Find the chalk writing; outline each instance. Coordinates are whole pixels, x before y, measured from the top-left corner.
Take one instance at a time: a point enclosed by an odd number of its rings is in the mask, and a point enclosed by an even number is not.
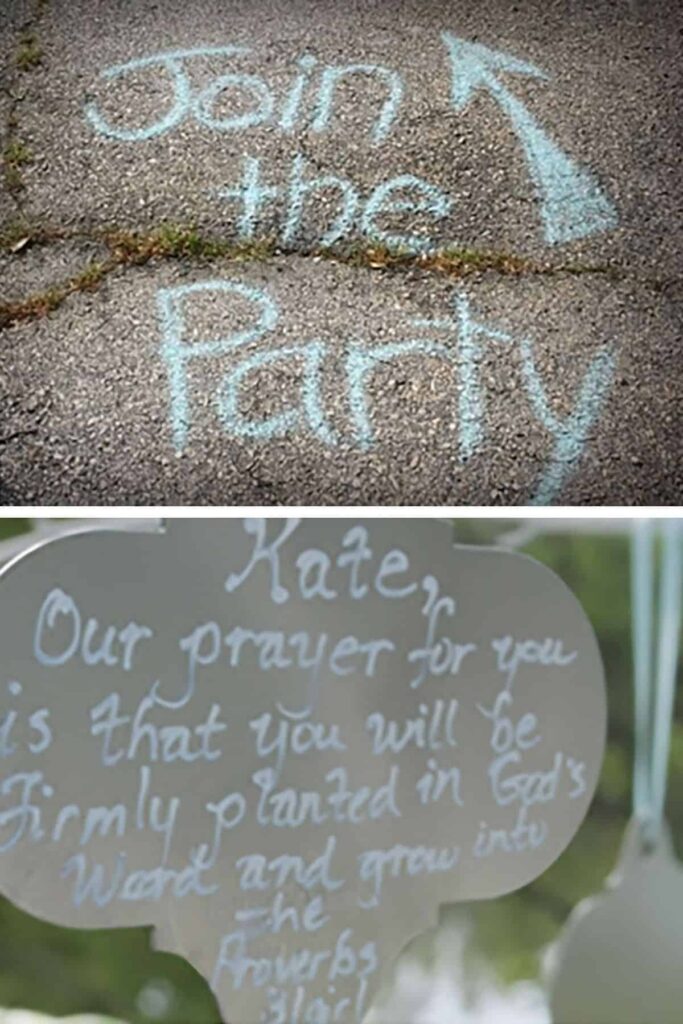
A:
[[[452,200],[447,194],[422,178],[406,173],[379,184],[365,201],[354,184],[347,178],[337,175],[310,176],[308,163],[303,156],[298,155],[293,159],[286,189],[262,181],[261,160],[250,156],[243,157],[243,171],[240,185],[211,189],[211,194],[230,202],[237,210],[236,224],[238,237],[249,240],[261,231],[261,219],[265,209],[280,199],[287,210],[279,235],[280,242],[286,246],[294,246],[300,239],[301,226],[308,199],[334,190],[337,196],[337,209],[335,218],[317,240],[322,247],[331,247],[352,235],[356,229],[367,238],[410,253],[429,252],[434,246],[428,238],[382,229],[382,218],[392,214],[427,214],[436,221],[444,219],[452,208]]]
[[[177,448],[182,449],[186,438],[189,424],[189,414],[187,390],[187,365],[191,360],[222,355],[236,348],[258,340],[275,327],[279,314],[276,306],[262,290],[238,282],[220,281],[207,281],[184,286],[180,288],[160,290],[158,294],[159,311],[164,328],[162,354],[169,368],[172,408],[172,417],[174,437]],[[260,316],[254,325],[225,339],[216,339],[189,346],[182,343],[185,326],[181,303],[186,297],[205,292],[214,292],[236,295],[257,307]]]
[[[210,980],[226,1017],[241,1024],[361,1024],[378,986],[381,963],[433,919],[448,897],[481,898],[517,889],[554,861],[579,826],[597,781],[605,715],[595,643],[577,604],[557,580],[525,558],[475,549],[451,549],[446,528],[438,524],[255,519],[204,524],[178,520],[156,535],[86,534],[45,571],[42,547],[11,567],[0,588],[0,642],[13,674],[0,682],[8,703],[0,719],[0,890],[30,910],[64,924],[98,927],[153,923],[159,944],[185,956]],[[270,303],[233,290],[263,316]],[[14,600],[12,581],[23,591],[23,601]],[[579,733],[566,723],[586,723]]]
[[[588,363],[572,408],[563,419],[552,410],[547,388],[538,370],[532,341],[484,323],[473,312],[469,297],[462,291],[455,291],[452,318],[413,321],[414,335],[387,345],[370,346],[352,338],[347,343],[344,361],[347,406],[349,410],[349,432],[343,435],[344,442],[366,452],[377,444],[367,389],[377,368],[403,358],[427,357],[441,359],[457,373],[453,406],[457,415],[460,464],[465,464],[486,447],[486,407],[481,368],[490,346],[516,357],[517,370],[533,418],[550,438],[553,447],[529,503],[551,504],[576,469],[612,384],[617,359],[611,345],[598,351]],[[224,358],[244,346],[263,341],[277,332],[281,310],[270,293],[234,281],[214,280],[160,290],[158,300],[162,334],[161,353],[169,374],[171,431],[177,451],[182,451],[188,442],[192,421],[187,369],[194,360]],[[273,337],[271,348],[245,356],[229,367],[214,396],[217,419],[228,436],[263,441],[306,433],[325,446],[334,447],[341,439],[326,413],[322,385],[331,345],[318,340],[280,347]],[[186,301],[201,292],[250,301],[253,325],[223,337],[187,342]],[[248,392],[253,374],[283,365],[293,365],[300,373],[297,397],[279,413],[260,421],[247,416],[240,408],[241,397]]]
[[[260,75],[237,70],[219,74],[201,89],[193,88],[191,71],[209,58],[242,64],[254,56],[251,48],[228,45],[163,52],[102,70],[102,83],[124,83],[129,77],[149,73],[167,75],[172,93],[171,107],[141,128],[108,121],[92,98],[85,103],[85,115],[92,128],[102,136],[119,142],[140,143],[165,135],[191,118],[200,129],[224,135],[267,127],[291,136],[297,129],[321,136],[335,124],[339,87],[353,83],[360,96],[374,106],[373,96],[381,99],[369,136],[371,146],[387,144],[407,104],[405,80],[397,70],[369,62],[325,66],[311,53],[295,58],[294,78],[281,95]],[[591,175],[564,153],[525,107],[500,81],[501,74],[512,73],[545,79],[549,76],[533,64],[446,33],[441,36],[451,71],[451,106],[461,113],[475,92],[484,88],[495,98],[519,139],[540,202],[545,241],[552,246],[616,227],[616,208]],[[382,215],[427,213],[439,221],[449,213],[453,200],[434,185],[407,173],[378,184],[361,212],[360,192],[352,182],[333,173],[305,179],[305,161],[300,154],[294,157],[287,189],[261,183],[261,161],[248,153],[244,158],[241,185],[210,188],[210,194],[238,204],[237,234],[248,239],[256,232],[263,207],[281,197],[285,210],[280,239],[290,246],[297,241],[306,197],[334,188],[341,204],[335,219],[319,237],[322,245],[332,245],[356,231],[415,253],[430,249],[434,243],[420,236],[381,228]]]
[[[344,338],[341,356],[317,336],[280,344],[281,314],[274,297],[265,289],[232,280],[210,280],[158,290],[158,310],[162,329],[161,355],[167,369],[172,440],[178,454],[190,444],[194,416],[191,380],[203,361],[222,361],[226,369],[210,397],[217,424],[227,436],[246,442],[272,442],[303,435],[316,445],[368,452],[379,442],[371,396],[373,381],[383,368],[405,360],[439,360],[452,372],[458,467],[467,465],[487,449],[490,427],[483,367],[492,357],[514,368],[534,423],[547,440],[549,454],[526,500],[535,505],[552,504],[575,473],[611,389],[616,363],[614,348],[607,344],[587,361],[567,412],[555,410],[530,332],[514,333],[480,319],[464,291],[455,291],[451,316],[411,319],[403,337],[380,345],[354,337]],[[408,79],[394,67],[365,60],[329,64],[310,52],[292,56],[291,74],[275,83],[258,68],[259,52],[253,47],[228,43],[222,46],[183,48],[141,56],[101,71],[97,99],[89,94],[84,107],[86,121],[97,134],[119,144],[144,145],[190,125],[199,135],[231,140],[264,131],[291,143],[301,134],[345,133],[350,94],[356,97],[353,133],[374,150],[395,143],[402,120],[413,112]],[[291,250],[310,242],[329,248],[356,236],[414,255],[462,243],[444,238],[457,211],[457,196],[408,170],[361,186],[346,173],[292,149],[276,169],[242,145],[226,180],[206,182],[204,192],[226,208],[239,238],[248,241],[275,230],[279,244]],[[495,100],[519,142],[539,201],[544,240],[552,246],[616,228],[616,207],[591,173],[570,158],[505,83],[512,74],[546,81],[548,74],[534,64],[444,31],[437,50],[449,75],[451,110],[464,117],[475,94],[485,91]],[[190,342],[188,305],[204,293],[239,307],[246,326]],[[145,123],[130,123],[131,105],[121,101],[127,87],[151,76],[155,85]],[[248,408],[258,380],[285,380],[276,410],[260,417]],[[329,371],[341,361],[343,394],[326,394]],[[111,657],[106,636],[94,654],[106,665]],[[340,423],[339,408],[346,411],[346,422]]]
[[[187,64],[202,58],[229,57],[244,57],[252,52],[248,47],[229,45],[171,51],[133,60],[104,70],[100,75],[105,81],[110,82],[149,68],[167,73],[173,87],[173,105],[168,113],[146,127],[134,129],[119,127],[106,121],[93,100],[87,100],[84,115],[101,135],[121,141],[139,142],[167,133],[177,127],[190,116],[214,131],[232,133],[267,123],[277,124],[283,131],[291,132],[301,115],[301,104],[318,62],[312,55],[305,55],[296,62],[299,71],[281,103],[261,76],[234,73],[221,75],[199,93],[193,93]],[[373,79],[385,87],[386,96],[372,132],[372,141],[377,145],[389,135],[396,119],[404,92],[403,80],[398,72],[382,66],[362,63],[339,66],[322,66],[314,105],[315,112],[311,126],[315,133],[326,131],[332,119],[339,84],[351,76]],[[218,98],[229,92],[247,92],[253,102],[252,109],[242,114],[224,118],[215,117],[212,112]]]

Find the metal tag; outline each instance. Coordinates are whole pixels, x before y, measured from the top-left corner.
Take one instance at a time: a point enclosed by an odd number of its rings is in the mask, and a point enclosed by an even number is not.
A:
[[[495,897],[530,883],[560,856],[583,820],[596,785],[603,754],[606,714],[602,667],[594,634],[581,607],[557,576],[527,557],[496,550],[452,546],[449,527],[425,520],[172,520],[165,529],[140,534],[94,531],[45,544],[11,565],[0,581],[0,890],[23,909],[59,924],[82,927],[155,926],[157,945],[185,956],[210,982],[226,1017],[234,1024],[325,1024],[363,1019],[380,979],[380,972],[413,936],[435,924],[442,903]]]
[[[584,901],[575,909],[555,952],[552,987],[552,1020],[556,1024],[679,1024],[683,1017],[683,866],[675,859],[669,831],[665,828],[659,842],[652,852],[643,851],[640,822],[632,821],[628,828],[617,868],[607,883],[607,893]]]

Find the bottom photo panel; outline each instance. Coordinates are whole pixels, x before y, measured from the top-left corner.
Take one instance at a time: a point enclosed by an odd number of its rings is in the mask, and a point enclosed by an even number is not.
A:
[[[683,518],[306,518],[140,518],[0,519],[0,1024],[250,1024],[681,1024],[683,1000],[683,675],[679,651],[683,613]]]

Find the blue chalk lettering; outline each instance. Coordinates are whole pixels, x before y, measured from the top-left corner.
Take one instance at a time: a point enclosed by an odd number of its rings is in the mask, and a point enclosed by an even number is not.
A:
[[[321,239],[321,245],[330,246],[348,234],[352,227],[359,200],[358,193],[351,183],[345,179],[334,176],[323,176],[307,181],[303,180],[306,163],[303,157],[298,154],[293,163],[289,186],[288,202],[289,206],[282,237],[283,244],[293,244],[300,229],[304,206],[305,197],[309,194],[332,188],[336,189],[341,195],[342,207],[333,225]]]
[[[443,331],[452,331],[455,325],[453,319],[443,319],[417,318],[410,321],[411,325],[420,329]]]
[[[458,358],[460,374],[460,382],[458,390],[459,452],[461,462],[466,463],[484,443],[484,403],[479,380],[479,366],[485,350],[477,340],[483,338],[504,344],[511,344],[514,340],[512,336],[481,322],[475,321],[471,318],[469,299],[464,293],[457,293],[455,297],[457,320],[413,320],[413,326],[440,332],[457,332]]]
[[[457,367],[458,439],[460,461],[465,464],[484,444],[485,410],[480,367],[485,353],[484,340],[519,351],[522,383],[535,417],[554,440],[548,463],[536,485],[531,501],[535,505],[550,504],[573,472],[586,447],[589,434],[598,417],[615,374],[616,352],[609,346],[595,355],[585,374],[571,412],[562,419],[553,411],[536,365],[532,341],[519,338],[474,318],[467,295],[459,291],[454,298],[456,316],[451,318],[415,320],[412,326],[453,337],[449,344],[421,336],[369,349],[357,341],[349,346],[344,365],[353,441],[364,452],[375,443],[367,392],[368,379],[378,366],[398,358],[421,356],[440,358]],[[188,394],[187,366],[190,360],[220,356],[259,339],[276,327],[279,309],[264,291],[235,281],[216,280],[160,290],[157,297],[162,329],[161,353],[168,367],[173,441],[179,451],[185,447],[191,423]],[[322,374],[328,346],[316,340],[299,345],[272,349],[244,358],[225,376],[216,396],[217,414],[226,432],[235,437],[265,441],[281,438],[306,428],[321,442],[332,447],[339,441],[328,421],[322,402]],[[253,324],[224,337],[185,342],[184,301],[194,294],[212,293],[233,295],[252,304]],[[255,420],[240,410],[241,390],[250,374],[289,361],[300,361],[302,372],[297,403],[265,419]]]
[[[459,334],[459,353],[461,380],[459,395],[459,417],[460,457],[463,462],[467,462],[482,444],[484,437],[484,407],[479,378],[479,367],[484,351],[477,339],[483,338],[504,344],[512,344],[513,337],[480,322],[472,321],[469,300],[464,293],[458,293],[455,300],[458,318]]]
[[[368,349],[355,342],[349,349],[346,361],[346,369],[349,404],[357,441],[362,450],[368,450],[375,440],[368,413],[366,382],[368,375],[379,365],[404,355],[413,356],[417,355],[438,356],[452,362],[452,355],[443,344],[422,339],[413,339]]]
[[[218,78],[195,99],[194,110],[196,119],[208,127],[223,132],[240,131],[263,123],[269,120],[272,115],[274,107],[274,97],[265,82],[257,76],[241,74],[227,74]],[[211,114],[211,110],[218,96],[230,88],[252,92],[257,105],[253,110],[223,118],[216,118]]]
[[[298,62],[301,72],[297,77],[284,104],[279,123],[280,128],[287,133],[291,133],[296,124],[303,95],[313,69],[318,63],[315,57],[311,55],[304,55]]]
[[[126,129],[112,126],[104,119],[92,101],[86,104],[85,115],[95,130],[106,137],[122,141],[142,141],[161,135],[180,124],[191,108],[191,94],[190,85],[182,62],[187,58],[220,55],[232,56],[249,52],[246,48],[237,46],[173,51],[131,61],[125,64],[114,66],[104,70],[99,77],[108,80],[119,78],[130,72],[143,68],[154,67],[163,69],[171,76],[174,92],[174,104],[168,113],[157,121],[145,127],[136,129]]]
[[[336,437],[327,422],[322,406],[320,395],[321,366],[326,354],[326,346],[322,343],[314,341],[301,346],[287,347],[256,354],[244,360],[226,376],[216,398],[218,414],[227,431],[234,436],[264,441],[286,436],[300,428],[303,421],[307,422],[314,435],[326,444],[332,446],[336,443]],[[304,374],[301,389],[302,408],[290,408],[261,422],[245,418],[239,410],[239,394],[245,379],[250,373],[282,361],[304,359]]]
[[[258,340],[275,327],[278,319],[278,310],[273,300],[262,290],[234,281],[214,280],[160,290],[157,296],[158,309],[162,328],[162,341],[160,350],[168,368],[171,398],[171,418],[173,438],[176,450],[182,451],[186,445],[190,422],[186,367],[191,360],[222,355],[239,347]],[[237,296],[253,304],[260,312],[257,322],[252,326],[225,337],[186,344],[182,343],[186,325],[182,306],[188,296],[210,292]]]
[[[384,231],[377,227],[376,220],[381,215],[400,212],[418,213],[427,211],[437,219],[443,219],[451,210],[452,200],[442,191],[424,180],[412,175],[402,175],[378,186],[368,201],[362,219],[362,230],[368,237],[379,240],[392,247],[413,253],[426,252],[433,248],[432,242],[414,235],[399,235]],[[397,198],[392,194],[409,189],[419,192],[421,198],[415,199]]]
[[[589,432],[596,421],[614,376],[616,356],[612,348],[606,348],[597,354],[591,362],[585,376],[574,408],[569,416],[561,421],[550,409],[546,394],[534,360],[532,343],[525,339],[520,343],[523,376],[532,406],[540,422],[553,435],[554,447],[549,464],[542,476],[531,499],[532,505],[546,505],[551,503],[573,471],[584,451]]]
[[[260,159],[248,156],[244,160],[244,168],[241,185],[231,188],[224,188],[213,190],[213,194],[225,199],[237,201],[242,206],[242,211],[237,220],[237,230],[240,238],[249,238],[253,237],[263,205],[269,203],[278,196],[280,190],[276,187],[261,184]]]
[[[546,241],[550,244],[564,243],[616,227],[618,219],[615,207],[591,175],[568,157],[552,140],[520,101],[516,99],[500,81],[499,73],[514,73],[543,79],[548,77],[536,66],[478,44],[469,43],[447,32],[441,36],[450,54],[452,73],[451,100],[456,110],[462,110],[475,92],[482,88],[489,91],[510,119],[513,130],[521,142],[531,177],[541,200],[541,213]]]
[[[378,76],[388,87],[389,93],[372,133],[373,144],[378,145],[387,137],[397,116],[403,96],[404,88],[401,76],[395,71],[381,66],[369,64],[354,64],[346,66],[329,67],[324,70],[319,91],[317,112],[312,125],[312,130],[317,133],[323,132],[328,126],[333,108],[336,89],[339,82],[348,75],[361,74],[368,76]]]

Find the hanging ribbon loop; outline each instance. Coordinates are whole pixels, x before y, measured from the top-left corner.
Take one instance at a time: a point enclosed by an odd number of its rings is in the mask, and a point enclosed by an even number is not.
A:
[[[661,833],[665,803],[683,601],[683,532],[680,521],[666,521],[661,524],[661,564],[658,607],[655,614],[655,529],[651,520],[641,520],[634,526],[631,549],[631,597],[632,601],[635,722],[635,743],[633,789],[633,814],[640,823],[644,847],[651,850],[657,845]],[[655,620],[659,626],[655,645]]]

